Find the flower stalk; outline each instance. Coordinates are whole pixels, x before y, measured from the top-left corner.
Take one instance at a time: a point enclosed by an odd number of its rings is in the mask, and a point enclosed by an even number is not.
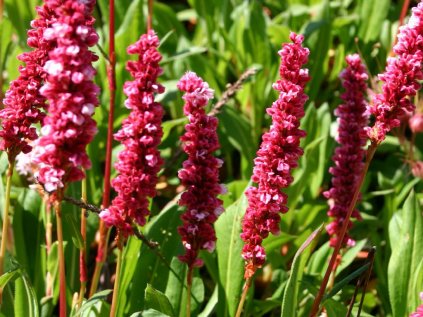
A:
[[[319,311],[321,300],[322,300],[331,274],[333,270],[336,263],[339,252],[343,245],[344,238],[347,231],[349,222],[357,201],[359,197],[360,190],[363,183],[369,167],[371,161],[378,146],[377,142],[372,142],[369,146],[366,153],[366,160],[362,171],[356,185],[355,189],[353,193],[352,199],[348,207],[348,211],[343,222],[340,232],[339,231],[337,242],[334,248],[328,267],[326,271],[318,292],[316,296],[311,310],[310,317],[316,317]]]
[[[4,268],[5,264],[4,261],[6,253],[9,227],[9,222],[10,224],[9,218],[10,202],[11,182],[13,174],[14,161],[10,161],[8,167],[6,177],[6,185],[4,201],[3,216],[2,238],[1,242],[0,253],[0,277],[4,272]],[[0,289],[0,305],[2,301],[2,297],[3,289]]]
[[[105,160],[104,183],[102,206],[104,208],[108,208],[110,204],[111,177],[112,152],[114,115],[116,91],[116,65],[115,42],[115,0],[109,0],[109,49],[107,73],[110,95],[109,104],[108,123]],[[98,232],[99,234],[99,239],[97,251],[96,263],[90,289],[90,298],[97,290],[98,284],[102,268],[105,262],[107,255],[107,247],[110,233],[110,229],[106,225],[102,219],[100,219]]]
[[[56,215],[56,225],[58,246],[59,266],[59,281],[60,285],[59,290],[60,288],[59,297],[59,317],[66,317],[66,309],[67,311],[66,302],[66,285],[65,262],[63,241],[62,216],[61,207],[61,203],[58,198],[54,203],[54,207]]]
[[[241,316],[244,305],[252,282],[252,277],[248,277],[250,278],[247,278],[244,285],[243,290],[239,304],[237,310],[235,317],[239,317]]]
[[[117,263],[116,268],[114,285],[113,292],[112,303],[110,313],[110,317],[115,317],[116,315],[117,304],[120,279],[122,261],[123,249],[123,237],[121,233],[118,233],[117,240]]]
[[[79,294],[77,307],[80,308],[82,304],[86,290],[87,280],[87,275],[86,252],[86,221],[87,223],[86,214],[86,209],[82,207],[81,212],[81,233],[83,244],[83,246],[80,251],[79,265],[80,271],[80,290]],[[81,183],[81,199],[85,204],[87,201],[87,180],[83,179]]]

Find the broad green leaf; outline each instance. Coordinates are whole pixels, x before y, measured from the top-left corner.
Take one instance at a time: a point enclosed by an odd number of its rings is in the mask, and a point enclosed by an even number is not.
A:
[[[301,246],[296,253],[291,267],[291,271],[289,279],[286,287],[282,304],[281,309],[281,317],[293,317],[297,316],[298,303],[300,290],[300,285],[302,278],[305,266],[307,261],[310,256],[313,247],[317,242],[318,238],[323,229],[323,223],[319,228],[314,231]]]
[[[35,317],[39,317],[39,307],[37,298],[34,290],[25,271],[22,269],[19,270],[20,277],[16,280],[15,285],[15,312],[16,316]]]
[[[215,224],[215,228],[217,237],[216,250],[218,259],[219,275],[219,305],[218,307],[220,316],[234,316],[239,302],[244,280],[244,262],[241,256],[243,242],[240,236],[241,232],[241,221],[246,209],[247,201],[244,194],[239,200],[229,207],[219,218]]]
[[[148,309],[154,309],[163,313],[169,316],[175,316],[172,306],[169,300],[166,296],[166,295],[159,291],[155,289],[149,284],[147,284],[147,287],[145,291],[145,308]]]
[[[388,283],[390,300],[394,317],[401,317],[410,314],[417,304],[411,301],[415,297],[415,293],[421,292],[421,289],[416,289],[413,287],[414,279],[413,274],[418,271],[421,259],[423,258],[423,221],[420,207],[415,195],[414,191],[411,191],[403,206],[402,210],[398,212],[398,218],[394,217],[391,221],[390,228],[390,239],[392,252],[388,267]]]

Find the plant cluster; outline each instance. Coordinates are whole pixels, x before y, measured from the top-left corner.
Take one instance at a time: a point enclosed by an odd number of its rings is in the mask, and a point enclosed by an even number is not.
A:
[[[3,152],[0,170],[5,172],[5,186],[1,181],[3,210],[0,258],[0,316],[275,316],[423,316],[423,219],[421,210],[423,169],[423,108],[418,95],[423,77],[423,1],[417,1],[405,21],[409,1],[404,1],[398,23],[386,42],[363,19],[367,9],[373,10],[369,21],[391,23],[388,15],[390,0],[370,2],[293,1],[289,6],[270,0],[260,4],[253,1],[220,0],[213,4],[198,0],[174,4],[177,15],[164,3],[138,0],[121,6],[113,0],[44,0],[36,9],[37,16],[26,32],[17,18],[24,10],[21,4],[0,1],[0,57],[12,61],[24,43],[9,41],[7,33],[26,41],[30,50],[17,56],[22,65],[0,66],[0,96],[7,85],[0,114],[0,148]],[[279,64],[271,54],[282,41]],[[358,10],[362,20],[355,21],[349,10]],[[315,14],[322,25],[306,24]],[[369,63],[376,55],[384,70]],[[3,80],[15,74],[17,78],[6,85]],[[330,22],[335,11],[344,18]],[[37,1],[27,0],[31,9]]]

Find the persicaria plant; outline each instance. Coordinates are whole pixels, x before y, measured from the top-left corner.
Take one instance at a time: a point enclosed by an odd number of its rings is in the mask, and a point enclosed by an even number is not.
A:
[[[17,2],[0,0],[0,156],[2,221],[0,253],[0,316],[226,316],[329,316],[370,316],[423,317],[423,104],[420,98],[423,55],[423,1],[288,1],[177,1],[52,0]]]

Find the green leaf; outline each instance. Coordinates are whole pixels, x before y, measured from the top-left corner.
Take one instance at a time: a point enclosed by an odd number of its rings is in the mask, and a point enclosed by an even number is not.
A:
[[[215,309],[216,305],[218,305],[218,288],[217,286],[214,290],[212,295],[207,303],[205,308],[204,309],[198,316],[199,317],[207,317],[211,316]]]
[[[169,300],[166,295],[159,291],[155,289],[149,284],[147,284],[147,287],[145,291],[145,308],[147,309],[149,308],[154,309],[165,314],[169,316],[175,316],[172,306]]]
[[[329,299],[330,298],[337,294],[345,286],[351,281],[356,278],[362,275],[369,268],[370,264],[368,263],[367,263],[348,275],[340,281],[336,283],[328,294],[324,296],[323,300]]]
[[[149,310],[145,310],[145,311],[132,314],[131,317],[168,317],[168,315],[164,314],[163,313],[153,309],[147,309]]]
[[[325,306],[327,314],[327,317],[334,317],[345,316],[347,312],[347,306],[342,303],[340,303],[334,300],[331,299],[325,302]]]
[[[34,290],[27,276],[25,271],[23,269],[19,269],[19,273],[20,277],[16,280],[15,285],[15,304],[14,302],[15,312],[16,316],[37,317],[39,316],[39,310],[38,301]]]
[[[361,0],[360,20],[361,24],[360,25],[359,34],[360,38],[366,43],[370,41],[374,41],[378,39],[381,33],[382,27],[384,21],[387,17],[391,3],[390,0],[375,0],[371,1]]]
[[[112,290],[108,289],[96,293],[89,299],[85,302],[82,305],[75,313],[74,316],[77,316],[81,315],[89,310],[95,305],[102,301],[105,301],[107,298],[112,292]]]
[[[220,315],[229,316],[234,316],[238,305],[244,279],[244,262],[241,256],[242,249],[244,244],[240,236],[241,232],[241,221],[246,209],[247,201],[244,194],[238,201],[229,207],[219,218],[215,224],[216,236],[218,237],[216,245],[216,249],[218,261],[219,275],[219,304],[218,309],[222,310]]]
[[[4,288],[7,284],[7,283],[16,279],[20,274],[20,269],[14,269],[13,271],[7,272],[0,276],[0,288]]]
[[[297,316],[298,307],[297,306],[298,301],[300,284],[302,279],[303,274],[306,263],[311,253],[313,247],[317,241],[320,234],[324,228],[322,224],[319,228],[314,231],[301,246],[296,253],[294,257],[291,269],[291,272],[285,291],[281,309],[281,317],[293,317]]]
[[[391,304],[394,317],[401,317],[410,314],[417,304],[411,300],[422,290],[414,288],[413,274],[418,271],[421,259],[423,258],[423,225],[422,212],[416,198],[414,191],[411,191],[402,209],[397,216],[392,218],[389,228],[390,239],[392,252],[388,267],[388,285]]]

